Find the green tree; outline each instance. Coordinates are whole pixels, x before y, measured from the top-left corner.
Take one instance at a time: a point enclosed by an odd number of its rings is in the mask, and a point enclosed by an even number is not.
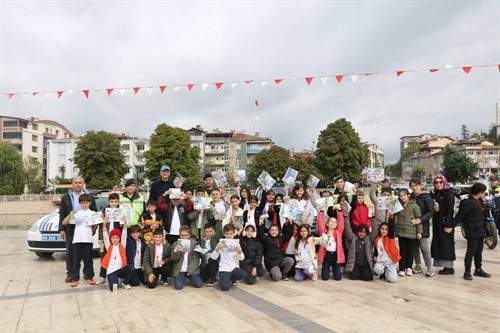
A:
[[[422,179],[422,178],[424,175],[424,170],[422,166],[420,165],[415,165],[412,170],[411,177],[417,179]]]
[[[45,190],[45,182],[43,176],[43,169],[42,164],[34,157],[30,156],[24,160],[23,171],[25,182],[29,193],[39,193]]]
[[[21,156],[17,150],[9,143],[5,141],[0,141],[0,195],[18,195],[23,193],[24,186],[23,171],[23,164]]]
[[[359,136],[352,126],[352,124],[343,117],[328,125],[326,129],[322,130],[318,138],[316,154],[316,166],[318,169],[327,180],[332,180],[336,175],[340,174],[344,175],[347,179],[359,178],[361,171],[368,163],[369,152],[367,147],[362,144]]]
[[[321,180],[324,178],[317,168],[315,163],[315,159],[313,156],[300,154],[294,156],[289,166],[299,171],[297,178],[299,180],[306,184],[307,181],[310,175],[314,175]]]
[[[421,145],[416,141],[412,141],[408,143],[407,147],[402,154],[402,159],[404,159],[410,157],[411,157],[419,153],[421,149]]]
[[[192,147],[189,134],[182,128],[172,127],[164,123],[158,125],[150,138],[150,149],[143,154],[146,159],[146,171],[145,173],[146,177],[153,181],[159,178],[159,171],[161,166],[165,164],[170,166],[172,173],[171,180],[175,179],[175,174],[179,173],[183,175],[185,179],[184,187],[193,187],[200,184],[200,169],[199,160],[200,152],[198,147]]]
[[[256,155],[247,170],[247,183],[257,185],[257,179],[261,172],[264,171],[268,172],[273,178],[277,180],[283,177],[288,167],[291,166],[290,154],[288,150],[280,146],[274,145],[270,149],[264,150],[257,154]]]
[[[446,176],[448,181],[453,182],[460,182],[465,183],[477,173],[479,169],[479,164],[473,160],[467,155],[461,154],[454,148],[447,146],[444,153],[443,171]]]
[[[466,125],[461,125],[461,131],[462,139],[464,139],[464,140],[469,138],[469,131]]]
[[[400,158],[395,164],[390,164],[385,166],[385,174],[388,176],[402,177],[402,162]]]
[[[102,189],[111,188],[120,184],[122,179],[127,172],[128,167],[125,161],[125,156],[121,148],[120,140],[114,134],[103,131],[88,131],[80,140],[75,150],[73,161],[80,170],[80,174],[85,180],[87,186],[91,188]]]

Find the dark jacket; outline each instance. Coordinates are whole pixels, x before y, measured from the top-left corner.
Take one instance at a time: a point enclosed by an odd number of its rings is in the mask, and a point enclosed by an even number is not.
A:
[[[62,221],[73,211],[73,194],[74,190],[69,190],[61,199],[61,203],[59,211],[59,231],[64,231],[68,234],[73,235],[74,231],[75,225],[71,224],[63,225]],[[93,211],[97,211],[97,206],[94,197],[91,195],[92,200],[89,209]],[[81,192],[90,194],[85,189]]]
[[[194,251],[194,249],[197,244],[196,240],[190,239],[190,250],[188,254],[188,259],[187,272],[185,272],[191,276],[200,274],[200,269],[199,271],[200,263],[200,256],[199,252]],[[171,259],[173,263],[173,277],[176,278],[178,277],[184,260],[184,253],[175,251],[175,242],[172,248],[172,252]]]
[[[434,210],[433,206],[434,206],[433,200],[430,194],[426,193],[422,193],[417,196],[412,195],[411,198],[414,198],[421,211],[421,215],[420,218],[422,222],[423,229],[423,233],[422,238],[426,238],[430,237],[430,220],[434,214]]]
[[[245,257],[243,261],[240,261],[240,268],[246,271],[250,271],[252,269],[257,267],[262,264],[263,254],[262,245],[259,239],[252,238],[250,239],[246,237],[242,237],[240,240],[240,245]]]
[[[283,248],[284,244],[289,241],[293,234],[293,224],[291,223],[283,225],[282,235],[278,235],[277,237],[272,237],[266,234],[265,235],[264,225],[257,224],[257,235],[259,239],[262,243],[264,247],[264,263],[268,271],[270,271],[272,267],[278,266],[281,262],[286,256],[286,254]]]
[[[457,214],[455,217],[455,222],[463,225],[467,239],[472,238],[482,238],[486,236],[485,223],[485,209],[482,201],[470,197],[467,199],[465,199],[460,202],[460,206]]]
[[[128,236],[127,241],[126,247],[126,251],[127,261],[128,265],[134,265],[134,258],[136,254],[137,249],[137,245],[135,240],[132,237]],[[142,264],[144,257],[146,247],[146,243],[144,239],[145,238],[139,237],[139,239],[141,243],[141,264]]]
[[[160,179],[151,184],[150,192],[149,197],[150,201],[152,198],[155,202],[156,201],[162,196],[164,192],[171,188],[175,188],[175,186],[171,180],[163,181]],[[167,198],[165,198],[168,200],[166,200],[169,205],[171,199]]]
[[[454,238],[454,232],[449,233],[445,233],[444,228],[452,228],[455,226],[453,218],[455,200],[454,195],[451,189],[444,189],[440,191],[434,191],[432,194],[433,199],[436,200],[440,207],[439,212],[435,212],[433,216],[433,236],[431,246],[431,253],[432,259],[450,261],[456,260]]]

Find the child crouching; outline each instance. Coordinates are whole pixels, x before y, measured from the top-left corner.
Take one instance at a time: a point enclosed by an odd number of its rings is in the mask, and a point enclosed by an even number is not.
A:
[[[189,226],[183,224],[179,230],[180,239],[175,243],[172,252],[171,259],[173,263],[173,268],[174,286],[176,290],[181,290],[184,286],[186,277],[187,279],[188,277],[192,285],[196,288],[201,288],[203,282],[200,276],[200,257],[199,253],[194,251],[197,242],[191,238],[191,231]],[[183,249],[182,241],[189,242],[189,249]]]
[[[153,231],[153,242],[147,245],[143,261],[144,277],[148,288],[156,288],[160,274],[161,275],[162,285],[168,286],[167,278],[172,273],[171,252],[171,246],[168,242],[164,242],[163,229],[160,228]]]
[[[127,265],[127,257],[125,248],[127,243],[127,225],[124,223],[123,233],[118,229],[113,229],[108,237],[106,226],[103,224],[103,237],[107,251],[102,261],[101,265],[106,271],[110,291],[116,291],[118,287],[118,279],[123,278],[125,282],[129,280],[132,272]],[[128,290],[131,289],[129,284],[125,283],[123,287]]]

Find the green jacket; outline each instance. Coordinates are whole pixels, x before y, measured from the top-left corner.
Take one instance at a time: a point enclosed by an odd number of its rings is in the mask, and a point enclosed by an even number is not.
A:
[[[190,221],[191,227],[191,234],[196,238],[197,238],[198,232],[198,218],[200,214],[203,214],[201,228],[200,237],[199,242],[200,240],[200,244],[205,242],[204,241],[204,228],[205,224],[209,223],[214,223],[214,217],[213,213],[211,209],[207,209],[200,212],[196,210],[192,210],[192,211],[188,213],[188,220]]]
[[[197,244],[196,240],[191,239],[190,246],[190,250],[188,254],[188,264],[187,271],[188,275],[194,276],[195,275],[200,274],[200,253],[193,250]],[[184,253],[176,251],[175,248],[176,243],[175,242],[172,248],[171,259],[173,263],[173,276],[174,278],[178,277],[183,264],[184,258]]]
[[[147,279],[149,275],[153,273],[154,262],[155,258],[155,247],[154,243],[149,243],[145,250],[143,261],[143,266],[145,279]],[[164,242],[163,246],[163,250],[162,259],[164,261],[164,265],[171,262],[171,256],[172,250],[171,246],[168,242]]]
[[[220,238],[223,238],[222,225],[222,221],[217,221],[215,226],[216,226],[215,234],[214,234],[210,240],[210,248],[213,252],[214,251],[219,242]],[[207,261],[206,255],[202,255],[201,258],[201,263],[200,267],[204,267],[206,265]],[[201,248],[205,249],[205,240],[199,242]],[[204,232],[203,234],[203,239],[204,237]]]
[[[410,239],[417,239],[417,233],[423,234],[423,228],[422,224],[415,225],[410,222],[414,219],[420,218],[421,214],[421,210],[413,199],[409,201],[407,208],[403,204],[404,209],[396,214],[396,228],[397,236]]]

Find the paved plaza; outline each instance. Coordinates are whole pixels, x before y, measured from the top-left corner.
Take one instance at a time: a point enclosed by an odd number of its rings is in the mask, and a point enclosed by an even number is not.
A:
[[[401,332],[405,331],[500,332],[500,246],[493,250],[484,247],[483,269],[493,275],[491,279],[477,278],[469,282],[462,279],[466,243],[456,229],[456,275],[427,278],[421,274],[402,278],[394,285],[378,279],[372,282],[351,281],[344,277],[341,281],[272,282],[266,276],[257,285],[249,286],[243,283],[227,292],[206,286],[196,290],[188,284],[183,291],[175,291],[172,286],[160,286],[153,290],[140,286],[129,291],[122,289],[113,294],[104,286],[89,286],[82,280],[79,287],[73,288],[64,282],[65,274],[64,254],[56,254],[50,259],[41,259],[26,249],[26,231],[0,230],[0,237],[0,312],[1,332],[233,332]],[[98,272],[99,260],[94,258],[94,269]]]

